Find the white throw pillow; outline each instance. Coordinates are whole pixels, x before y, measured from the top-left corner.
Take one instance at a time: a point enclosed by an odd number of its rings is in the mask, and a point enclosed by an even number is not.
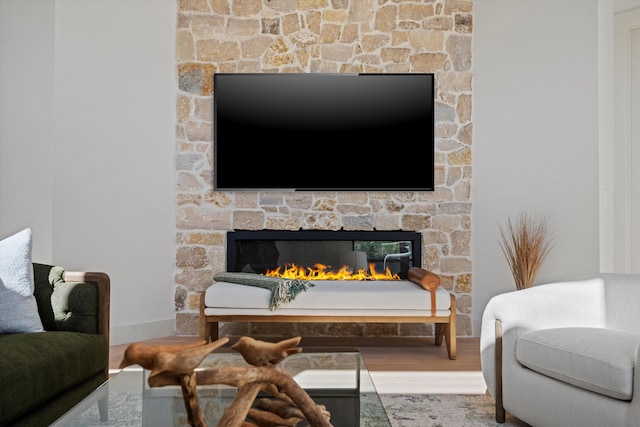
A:
[[[34,285],[32,259],[32,230],[28,228],[0,241],[0,334],[40,332],[44,331],[38,311],[36,300],[34,296]]]

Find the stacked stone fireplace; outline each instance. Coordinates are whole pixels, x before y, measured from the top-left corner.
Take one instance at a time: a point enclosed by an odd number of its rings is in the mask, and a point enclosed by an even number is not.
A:
[[[444,287],[455,294],[458,308],[457,331],[459,336],[471,335],[471,264],[472,98],[472,60],[473,0],[349,1],[307,0],[244,0],[240,1],[180,0],[178,4],[176,54],[178,83],[176,141],[176,262],[175,285],[176,333],[184,335],[198,334],[199,296],[212,283],[213,274],[227,270],[227,233],[234,230],[345,231],[401,230],[419,234],[422,240],[420,257],[413,257],[413,263],[440,275]],[[217,72],[305,72],[435,73],[435,192],[213,192],[213,75]],[[430,325],[317,325],[302,325],[305,336],[326,335],[430,336],[433,332]],[[354,173],[398,173],[405,167],[425,167],[420,159],[412,155],[412,145],[421,143],[419,135],[415,141],[392,141],[380,151],[380,165],[354,165]],[[263,324],[256,331],[283,335],[285,325]],[[300,170],[299,165],[285,165],[293,173]],[[259,139],[247,143],[269,143]]]

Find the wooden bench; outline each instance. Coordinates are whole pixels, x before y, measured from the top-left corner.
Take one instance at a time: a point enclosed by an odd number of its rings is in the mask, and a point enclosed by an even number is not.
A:
[[[456,359],[456,297],[441,287],[427,290],[408,280],[395,281],[312,281],[316,286],[298,295],[295,300],[275,310],[269,310],[270,291],[266,289],[225,282],[214,282],[200,297],[200,338],[207,340],[218,340],[218,326],[219,322],[355,323],[435,323],[435,344],[440,346],[444,338],[449,358]]]

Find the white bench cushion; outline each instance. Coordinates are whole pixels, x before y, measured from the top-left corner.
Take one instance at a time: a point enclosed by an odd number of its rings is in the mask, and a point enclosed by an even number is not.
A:
[[[518,338],[516,346],[516,357],[521,364],[537,372],[584,389],[622,400],[630,400],[633,393],[634,358],[640,335],[623,331],[608,329],[585,327],[568,327],[536,330],[525,332]]]
[[[270,291],[264,288],[224,282],[214,282],[205,292],[205,315],[228,314],[303,315],[348,315],[431,316],[431,293],[411,281],[323,281],[313,281],[315,286],[299,294],[294,301],[285,304],[275,311],[269,311]],[[451,302],[449,292],[440,286],[436,292],[436,307],[438,316],[448,316]]]

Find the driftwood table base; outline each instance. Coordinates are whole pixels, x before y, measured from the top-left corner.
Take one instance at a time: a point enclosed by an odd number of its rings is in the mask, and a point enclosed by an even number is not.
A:
[[[240,353],[247,363],[253,366],[243,367],[227,367],[216,369],[195,370],[207,355],[228,342],[228,338],[222,338],[208,344],[204,341],[182,345],[168,346],[147,346],[140,343],[130,344],[126,350],[120,368],[137,364],[151,371],[148,381],[150,387],[161,387],[169,385],[180,385],[190,425],[196,427],[207,427],[206,421],[199,403],[197,385],[223,384],[236,387],[238,391],[234,400],[227,408],[216,427],[241,427],[296,426],[305,419],[311,427],[331,427],[330,414],[323,405],[316,404],[304,389],[299,386],[293,378],[279,368],[278,364],[291,354],[299,353],[303,350],[298,346],[301,336],[274,343],[265,342],[248,337],[242,337],[230,347]],[[260,392],[268,394],[273,398],[262,398],[255,402]]]

